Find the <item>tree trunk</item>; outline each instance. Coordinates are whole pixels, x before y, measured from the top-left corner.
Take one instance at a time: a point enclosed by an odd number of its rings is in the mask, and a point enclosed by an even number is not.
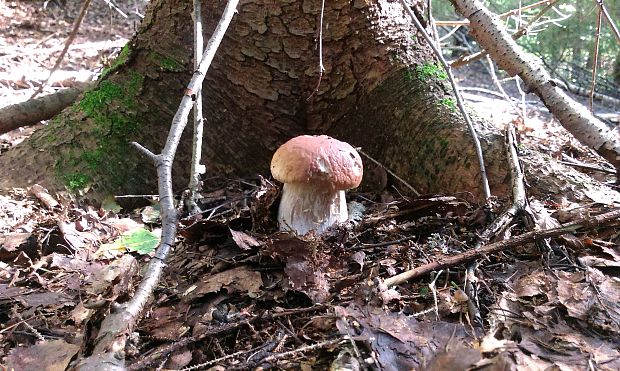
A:
[[[207,168],[207,177],[218,176],[268,175],[271,155],[279,145],[292,136],[304,133],[326,133],[360,147],[423,193],[469,191],[478,198],[482,195],[477,161],[470,134],[454,106],[454,100],[440,67],[397,1],[336,0],[326,2],[323,23],[323,63],[325,71],[319,85],[318,30],[321,0],[247,0],[242,3],[206,77],[203,96],[206,121],[203,160]],[[0,178],[0,188],[38,183],[57,189],[64,187],[85,190],[96,199],[110,194],[153,192],[156,178],[154,168],[127,143],[135,140],[157,153],[162,148],[170,123],[192,71],[191,3],[179,0],[157,0],[150,3],[147,15],[138,33],[124,49],[116,63],[82,99],[25,142],[0,157],[0,168],[9,170],[9,176]],[[479,128],[493,191],[502,193],[505,173],[503,144],[497,132],[483,125]],[[187,185],[191,139],[187,134],[174,162],[176,187]],[[208,39],[226,2],[215,1],[204,4],[204,27]]]

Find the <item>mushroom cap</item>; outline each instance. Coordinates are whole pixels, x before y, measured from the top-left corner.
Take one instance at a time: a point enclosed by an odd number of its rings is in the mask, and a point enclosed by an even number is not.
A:
[[[301,183],[334,190],[343,190],[356,187],[360,184],[363,174],[363,168],[362,161],[357,151],[349,144],[325,135],[316,136],[308,135],[303,135],[291,139],[278,148],[271,161],[271,171],[274,178],[284,183]]]

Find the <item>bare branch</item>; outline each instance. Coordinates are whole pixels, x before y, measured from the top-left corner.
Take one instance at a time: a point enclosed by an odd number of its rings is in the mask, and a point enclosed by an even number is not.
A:
[[[401,3],[405,10],[412,20],[417,29],[427,42],[442,65],[448,75],[448,79],[455,95],[457,105],[465,121],[472,136],[479,163],[482,186],[486,200],[488,200],[491,196],[482,150],[477,134],[472,122],[463,105],[463,99],[456,85],[454,77],[450,66],[445,60],[441,52],[427,33],[422,25],[410,8],[405,0],[400,0]]]
[[[592,113],[593,111],[594,96],[596,84],[596,79],[598,63],[599,54],[600,36],[601,25],[602,19],[602,7],[599,7],[597,18],[593,56],[592,73],[591,75],[592,77],[590,92],[589,97],[589,108]]]
[[[139,145],[135,145],[154,160],[157,168],[159,193],[160,197],[162,221],[162,235],[160,244],[146,270],[144,277],[132,299],[127,302],[117,306],[116,310],[105,318],[95,341],[95,346],[91,356],[82,360],[76,367],[81,370],[124,370],[124,350],[127,339],[132,332],[142,311],[152,294],[163,273],[166,259],[175,243],[177,228],[178,216],[175,208],[172,187],[172,163],[183,131],[187,123],[190,110],[211,63],[236,10],[238,0],[229,0],[222,16],[212,36],[207,45],[198,68],[194,73],[189,83],[173,120],[165,146],[160,155],[154,155]]]

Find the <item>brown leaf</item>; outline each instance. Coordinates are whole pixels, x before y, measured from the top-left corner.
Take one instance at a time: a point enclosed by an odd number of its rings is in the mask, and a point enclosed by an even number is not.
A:
[[[257,247],[262,245],[258,240],[244,232],[240,231],[236,231],[229,228],[231,234],[233,239],[240,249],[245,250],[250,250],[254,247]]]
[[[187,302],[203,296],[209,293],[215,293],[225,288],[229,293],[242,292],[246,292],[252,295],[258,293],[263,282],[260,272],[251,270],[246,266],[240,266],[233,269],[228,270],[212,275],[207,276],[202,279],[186,292],[187,293],[183,300]]]
[[[461,347],[460,348],[446,352],[442,352],[436,355],[428,364],[425,368],[425,371],[463,370],[466,370],[478,362],[482,356],[480,350],[462,347]]]
[[[8,358],[8,369],[24,371],[64,371],[71,360],[80,349],[78,345],[69,344],[63,340],[53,340],[25,348],[23,347],[16,348],[11,351]]]
[[[37,249],[36,238],[29,233],[9,233],[4,235],[0,235],[0,260],[13,259],[22,251],[32,258],[36,257]]]

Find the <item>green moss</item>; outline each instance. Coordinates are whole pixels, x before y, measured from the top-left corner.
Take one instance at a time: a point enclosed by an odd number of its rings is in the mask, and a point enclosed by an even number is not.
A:
[[[404,73],[405,79],[408,81],[412,81],[414,77],[414,76],[413,72],[409,69],[406,69]]]
[[[159,66],[161,70],[169,72],[180,72],[184,71],[184,67],[181,62],[171,57],[163,55],[159,53],[155,52],[151,52],[149,57],[153,62]]]
[[[81,190],[87,187],[92,181],[91,177],[85,174],[79,173],[75,173],[73,174],[65,176],[65,184],[70,191],[76,192]]]
[[[430,78],[435,78],[439,80],[445,80],[449,77],[447,73],[442,66],[438,63],[424,63],[423,65],[417,66],[415,70],[419,79],[424,81]]]
[[[450,97],[451,98],[444,98],[439,100],[438,103],[443,106],[449,108],[452,112],[456,112],[456,103],[455,99]]]
[[[109,67],[104,69],[101,74],[101,79],[103,79],[113,71],[119,67],[125,64],[129,59],[131,53],[131,49],[128,41],[122,48],[119,54]]]
[[[75,106],[89,119],[94,123],[93,127],[86,135],[93,143],[80,143],[64,147],[63,151],[59,152],[56,167],[57,175],[70,190],[82,189],[95,179],[104,178],[109,181],[112,188],[119,188],[127,178],[128,166],[123,166],[131,152],[129,141],[137,135],[140,126],[137,108],[137,97],[140,93],[144,77],[136,73],[131,73],[128,79],[121,82],[106,80],[102,81],[96,89],[86,92],[82,100]],[[74,120],[73,126],[79,124],[79,120]]]

